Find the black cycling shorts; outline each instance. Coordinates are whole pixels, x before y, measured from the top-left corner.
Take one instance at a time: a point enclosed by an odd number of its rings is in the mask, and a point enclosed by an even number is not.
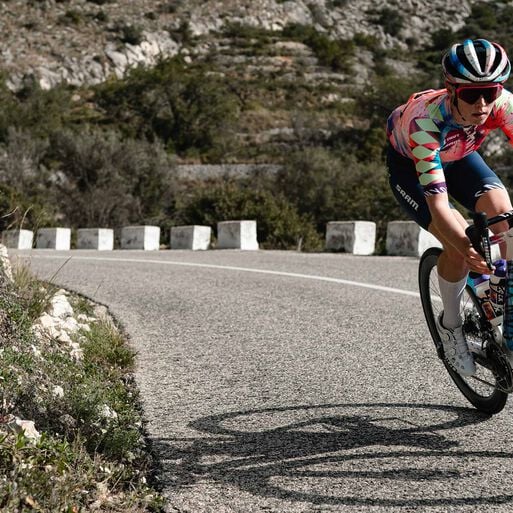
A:
[[[506,189],[497,175],[490,169],[478,152],[473,152],[460,160],[443,164],[447,188],[449,196],[471,212],[475,212],[475,205],[480,196],[492,189]],[[402,208],[410,218],[417,222],[420,226],[427,230],[431,221],[431,215],[424,194],[424,190],[418,179],[414,161],[399,154],[390,144],[387,154],[387,166],[389,174],[389,182],[393,193]],[[453,204],[449,203],[450,207],[454,208]]]

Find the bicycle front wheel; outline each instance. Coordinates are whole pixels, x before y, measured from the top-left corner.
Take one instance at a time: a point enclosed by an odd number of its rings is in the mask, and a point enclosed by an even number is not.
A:
[[[504,408],[508,395],[500,386],[502,378],[496,364],[488,358],[485,348],[488,342],[485,328],[484,315],[478,299],[470,286],[466,286],[461,305],[461,315],[463,320],[463,329],[471,350],[474,354],[476,363],[476,374],[471,377],[463,377],[450,366],[445,357],[442,344],[435,320],[443,310],[438,280],[437,265],[438,258],[442,251],[438,248],[430,248],[422,255],[419,266],[419,288],[423,310],[430,332],[439,356],[442,360],[453,382],[472,405],[480,411],[490,414],[498,413]]]

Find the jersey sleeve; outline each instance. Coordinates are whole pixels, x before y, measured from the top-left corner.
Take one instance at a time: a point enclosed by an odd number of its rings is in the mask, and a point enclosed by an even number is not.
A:
[[[511,145],[513,145],[513,95],[511,92],[504,90],[500,97],[495,101],[495,115],[497,123],[500,128],[506,135]]]
[[[440,155],[441,141],[441,134],[440,129],[433,119],[428,117],[421,117],[419,118],[414,118],[410,121],[409,132],[409,144],[416,169],[419,181],[423,188],[425,196],[430,196],[436,194],[447,192],[447,188]]]

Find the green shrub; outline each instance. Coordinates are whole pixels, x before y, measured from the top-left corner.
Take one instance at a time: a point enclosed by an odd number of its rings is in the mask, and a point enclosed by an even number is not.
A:
[[[19,278],[14,286],[0,283],[0,416],[8,420],[10,415],[32,420],[42,437],[36,442],[23,435],[14,433],[0,429],[0,474],[5,477],[0,480],[0,502],[3,512],[8,513],[35,510],[45,513],[57,511],[91,511],[100,506],[116,505],[116,510],[135,511],[162,511],[162,499],[146,483],[152,461],[143,438],[142,422],[137,391],[130,374],[133,370],[134,353],[109,322],[96,321],[80,342],[84,357],[78,360],[72,357],[68,346],[57,341],[36,338],[32,329],[32,320],[27,317],[27,292],[39,290],[44,286],[32,278],[32,284],[28,285],[29,275],[25,271],[21,290]],[[53,393],[57,385],[62,391],[61,395]],[[6,277],[0,273],[0,281]]]
[[[494,6],[484,2],[475,2],[471,7],[470,20],[478,26],[480,30],[492,30],[497,28],[499,24],[497,17],[497,10]]]
[[[22,88],[14,94],[5,86],[5,79],[0,81],[0,143],[7,140],[9,130],[16,129],[26,131],[36,138],[45,138],[50,133],[66,124],[70,121],[72,108],[71,99],[71,89],[64,86],[58,86],[48,91],[44,91],[35,80],[27,78]]]
[[[346,6],[349,2],[351,0],[331,0],[326,4],[331,8],[342,8]]]
[[[379,47],[379,42],[377,37],[372,35],[358,32],[353,37],[353,41],[356,46],[362,47],[367,49],[371,51],[376,51]]]
[[[238,219],[256,220],[258,240],[262,248],[289,249],[317,250],[322,247],[321,240],[316,232],[308,215],[300,215],[283,194],[259,188],[255,189],[251,183],[218,181],[195,188],[191,194],[184,200],[177,213],[176,224],[199,224],[216,226],[217,222]]]
[[[428,80],[429,76],[419,70],[407,77],[392,76],[388,75],[374,77],[364,90],[356,97],[357,112],[359,112],[361,117],[373,126],[386,127],[386,121],[393,109],[406,101],[414,92],[432,88],[437,85]]]
[[[143,141],[123,140],[117,132],[97,129],[87,129],[76,132],[70,131],[55,132],[51,137],[49,150],[46,158],[60,178],[53,186],[55,200],[67,223],[77,227],[95,227],[108,226],[117,227],[132,223],[142,223],[159,214],[164,205],[172,201],[173,189],[171,163],[161,146]]]
[[[337,154],[354,156],[358,162],[378,162],[384,159],[387,142],[385,125],[377,125],[366,129],[360,128],[344,128],[338,131],[334,132],[329,142],[331,147]]]
[[[109,16],[105,11],[101,10],[100,10],[93,16],[95,20],[96,20],[99,22],[104,23],[109,21]]]
[[[472,4],[470,16],[465,20],[465,24],[461,29],[456,32],[456,41],[461,41],[467,38],[475,39],[482,38],[497,42],[503,46],[510,56],[513,49],[513,35],[511,31],[511,25],[513,22],[513,7],[507,3],[492,2],[490,3],[481,1]]]
[[[74,25],[78,25],[83,21],[83,17],[81,12],[75,9],[68,9],[64,14],[59,17],[59,23],[65,25],[70,23]]]
[[[296,24],[290,24],[283,29],[283,36],[302,42],[311,48],[322,65],[328,66],[335,71],[346,72],[350,71],[355,48],[352,40],[332,40],[327,35],[316,30],[315,27]]]
[[[51,226],[56,212],[56,208],[52,201],[48,189],[50,185],[50,175],[41,163],[48,148],[47,142],[34,139],[28,132],[9,129],[6,144],[0,144],[0,204],[3,214],[0,218],[0,230],[17,229],[23,228],[35,230],[42,226]]]
[[[263,44],[269,43],[274,35],[273,32],[262,28],[240,23],[228,23],[223,26],[222,32],[223,36],[237,40],[256,40]]]
[[[31,324],[37,320],[47,309],[52,295],[56,292],[57,288],[53,285],[49,285],[42,287],[40,283],[35,280],[29,267],[18,263],[13,269],[13,278],[20,301],[23,307],[23,315]]]
[[[455,35],[451,28],[442,28],[435,31],[431,34],[432,46],[432,50],[442,51],[446,51],[455,41]]]
[[[234,120],[238,111],[238,102],[223,76],[209,72],[204,65],[186,67],[180,59],[174,58],[161,63],[151,70],[137,69],[132,71],[126,80],[110,82],[98,87],[96,98],[99,106],[106,111],[106,123],[120,125],[129,137],[145,138],[151,141],[161,140],[169,151],[184,155],[190,152],[195,152],[211,160],[222,158],[224,145],[231,141],[232,135],[230,127]]]
[[[353,156],[339,156],[322,148],[312,148],[292,154],[283,168],[278,174],[276,179],[275,190],[283,194],[294,204],[301,215],[310,215],[315,219],[317,231],[321,234],[329,221],[355,220],[366,220],[375,221],[378,226],[378,246],[384,240],[387,221],[403,217],[389,188],[384,164],[379,160],[367,163],[358,162]]]
[[[143,29],[141,26],[132,24],[126,24],[119,29],[121,33],[120,39],[123,43],[127,43],[133,45],[139,45],[143,40]]]
[[[163,13],[176,13],[180,6],[181,6],[182,0],[168,0],[164,2],[161,2],[159,7],[159,11]]]
[[[398,36],[399,32],[403,27],[405,22],[404,17],[400,12],[392,8],[385,7],[379,11],[379,15],[377,20],[377,24],[381,25],[384,31],[389,34],[393,36]]]
[[[0,207],[5,214],[0,219],[0,230],[4,231],[18,229],[27,229],[35,231],[39,228],[46,227],[55,226],[55,220],[56,208],[49,200],[48,194],[37,194],[24,195],[24,193],[5,184],[0,184]]]

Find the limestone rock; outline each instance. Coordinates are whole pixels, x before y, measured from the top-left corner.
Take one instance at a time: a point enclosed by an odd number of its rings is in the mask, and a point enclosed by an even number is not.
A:
[[[12,432],[17,434],[24,433],[25,437],[33,443],[37,443],[41,437],[41,434],[37,430],[33,421],[28,420],[24,420],[17,417],[13,417],[10,421],[6,423],[6,427]]]
[[[280,30],[288,24],[310,25],[336,39],[351,39],[356,33],[375,37],[383,48],[397,46],[407,49],[412,40],[422,44],[430,41],[433,30],[448,28],[456,30],[462,26],[475,0],[421,2],[416,0],[349,0],[309,2],[305,0],[194,0],[177,3],[172,9],[165,7],[166,2],[152,2],[148,0],[120,0],[101,4],[80,0],[29,2],[22,0],[13,0],[0,3],[0,24],[3,40],[3,48],[0,52],[0,65],[9,77],[7,83],[12,90],[20,90],[26,77],[33,77],[45,90],[65,81],[73,85],[96,84],[114,75],[121,77],[133,66],[152,66],[162,57],[171,57],[181,52],[180,27],[186,26],[192,36],[205,36],[221,32],[224,26],[239,24],[274,31]],[[388,34],[380,24],[380,12],[386,9],[407,21],[397,33]],[[433,23],[433,12],[437,12],[437,24]]]

